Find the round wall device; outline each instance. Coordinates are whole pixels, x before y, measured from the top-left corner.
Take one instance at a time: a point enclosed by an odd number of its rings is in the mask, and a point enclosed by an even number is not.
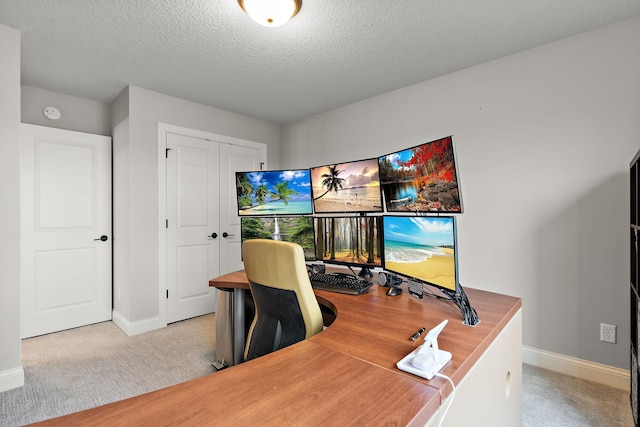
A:
[[[61,117],[61,112],[58,108],[50,106],[46,107],[45,107],[43,112],[46,118],[50,119],[51,120],[59,120]]]

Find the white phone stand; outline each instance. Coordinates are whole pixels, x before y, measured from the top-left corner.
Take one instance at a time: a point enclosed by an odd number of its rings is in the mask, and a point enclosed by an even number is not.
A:
[[[445,320],[429,331],[425,337],[424,343],[406,356],[397,363],[397,367],[402,370],[427,379],[432,379],[436,372],[440,371],[444,365],[450,361],[452,357],[451,353],[438,348],[437,336],[449,321]]]

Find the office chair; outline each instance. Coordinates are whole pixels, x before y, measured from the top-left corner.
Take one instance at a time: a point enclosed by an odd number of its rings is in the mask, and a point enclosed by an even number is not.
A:
[[[300,245],[288,242],[260,239],[246,240],[242,247],[245,270],[255,304],[255,315],[250,328],[245,349],[245,360],[249,360],[272,352],[303,340],[323,330],[323,320],[319,305],[314,294],[308,277],[303,250]]]

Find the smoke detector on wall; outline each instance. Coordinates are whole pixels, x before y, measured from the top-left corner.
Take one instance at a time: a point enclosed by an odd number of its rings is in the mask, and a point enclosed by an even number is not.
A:
[[[59,120],[61,117],[61,112],[58,108],[50,106],[46,107],[45,106],[43,113],[45,117],[51,120]]]

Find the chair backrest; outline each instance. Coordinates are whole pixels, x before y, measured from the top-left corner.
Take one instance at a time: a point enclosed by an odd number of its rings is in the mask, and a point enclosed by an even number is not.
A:
[[[321,331],[323,327],[322,314],[308,277],[303,250],[300,245],[288,242],[260,239],[246,240],[242,247],[243,259],[246,273],[255,304],[255,315],[249,331],[244,357],[247,361],[303,340]]]

